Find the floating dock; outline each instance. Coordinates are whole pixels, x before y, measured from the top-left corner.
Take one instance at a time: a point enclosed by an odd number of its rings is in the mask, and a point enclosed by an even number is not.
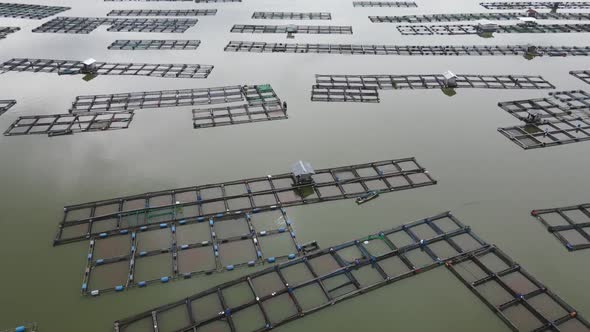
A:
[[[109,292],[119,292],[136,287],[142,288],[155,284],[163,284],[171,281],[186,279],[199,275],[206,275],[248,267],[254,267],[270,263],[277,263],[293,259],[318,249],[316,242],[305,245],[299,244],[292,222],[283,209],[253,214],[241,213],[189,222],[147,226],[138,231],[117,238],[99,237],[91,239],[87,258],[82,287],[82,294],[95,296]]]
[[[15,100],[0,100],[0,115],[4,114],[7,111],[13,106],[17,103],[16,102]]]
[[[523,121],[522,125],[498,128],[499,132],[524,149],[541,148],[590,140],[590,93],[580,90],[549,93],[549,97],[498,103],[498,106],[521,121]]]
[[[369,16],[370,21],[374,23],[419,23],[442,22],[470,21],[487,20],[496,21],[517,20],[527,14],[520,12],[506,12],[504,13],[480,13],[458,14],[440,14],[418,15],[388,16]],[[536,20],[590,20],[590,13],[537,13],[535,17]]]
[[[590,70],[579,70],[575,71],[570,71],[569,73],[575,77],[583,81],[588,84],[590,84]]]
[[[232,27],[231,32],[236,33],[292,33],[315,34],[352,34],[352,26],[339,26],[317,25],[243,25],[237,24]]]
[[[256,105],[250,105],[246,104],[235,106],[219,107],[204,109],[197,109],[193,110],[193,127],[196,129],[248,123],[287,119],[287,111],[280,102],[268,102]]]
[[[43,19],[63,12],[71,9],[70,7],[56,6],[35,5],[31,4],[11,3],[0,3],[0,17],[16,18],[33,19]]]
[[[392,7],[405,8],[418,7],[416,3],[412,1],[353,1],[353,7]]]
[[[20,28],[18,27],[0,27],[0,39],[4,39],[5,38],[10,34],[11,34],[20,30]]]
[[[497,25],[497,30],[493,33],[575,33],[590,32],[590,24],[540,24],[528,25],[516,24],[514,25]],[[465,35],[480,34],[480,32],[477,25],[472,25],[467,24],[463,25],[411,25],[397,26],[398,31],[403,35]]]
[[[173,40],[170,39],[166,40],[117,40],[112,43],[107,49],[114,50],[194,50],[198,48],[201,43],[201,40]]]
[[[106,31],[119,32],[135,32],[168,33],[183,33],[190,28],[196,26],[198,19],[156,18],[113,18],[107,17],[103,18],[81,17],[57,17],[32,30],[32,32],[39,33],[57,33],[80,34],[88,34],[103,25],[109,26]]]
[[[72,60],[14,58],[0,65],[0,70],[7,71],[56,73],[60,75],[73,75],[77,74],[92,75],[112,75],[135,76],[143,76],[169,78],[207,78],[213,69],[212,65],[188,64],[155,64],[133,63],[118,63],[96,62],[91,71],[85,70],[86,65],[82,61]]]
[[[298,20],[331,20],[331,14],[327,12],[254,12],[251,19],[275,19]]]
[[[115,332],[131,331],[140,328],[145,331],[190,331],[212,329],[226,331],[267,331],[359,295],[442,266],[446,267],[473,292],[514,331],[528,331],[563,330],[582,331],[590,328],[590,324],[574,309],[496,247],[486,243],[452,215],[447,212],[315,252],[225,283],[182,299],[115,322]]]
[[[543,224],[547,229],[552,234],[570,251],[586,249],[590,249],[590,203],[583,204],[549,209],[532,210],[531,215]]]
[[[50,136],[70,135],[75,133],[127,129],[133,117],[133,111],[128,112],[96,113],[82,115],[62,114],[46,115],[20,116],[4,133],[5,136],[12,136],[42,134]]]
[[[163,17],[173,16],[178,17],[184,17],[207,16],[213,16],[217,14],[217,9],[201,9],[179,10],[155,10],[141,9],[139,10],[113,10],[108,13],[107,16],[144,17],[156,16]]]
[[[480,3],[481,6],[487,9],[495,10],[512,9],[559,9],[590,9],[590,2],[564,2],[556,1],[554,2],[488,2]]]
[[[286,43],[276,43],[241,41],[230,41],[224,50],[228,52],[277,53],[308,53],[354,55],[387,55],[410,56],[586,56],[590,55],[590,47],[580,46],[547,46],[525,45],[442,45],[438,46],[418,45],[384,45],[340,44],[308,44]]]
[[[173,211],[174,215],[157,221],[156,224],[169,224],[184,220],[188,222],[200,218],[207,218],[231,214],[238,211],[252,213],[284,207],[355,198],[370,191],[382,193],[412,189],[436,184],[436,180],[413,158],[405,158],[316,170],[311,184],[296,184],[292,173],[287,173],[214,184],[168,190],[68,206],[64,207],[64,216],[58,227],[54,245],[86,240],[104,233],[108,236],[123,235],[155,222],[148,220],[148,215]]]

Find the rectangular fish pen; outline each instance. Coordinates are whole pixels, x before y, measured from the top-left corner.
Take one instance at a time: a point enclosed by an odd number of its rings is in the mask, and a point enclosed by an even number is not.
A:
[[[569,74],[583,81],[588,84],[590,84],[590,70],[578,70],[576,71],[570,71]]]
[[[405,8],[418,7],[416,3],[413,1],[353,1],[353,7],[392,7]]]
[[[0,26],[0,39],[4,39],[5,38],[9,35],[20,30],[20,28],[18,27],[4,27]]]
[[[288,119],[287,112],[280,102],[267,102],[260,104],[250,105],[246,104],[235,106],[219,107],[204,109],[197,109],[193,110],[193,127],[196,129],[248,123],[266,121]]]
[[[389,55],[412,56],[524,56],[528,55],[541,56],[590,56],[590,47],[584,46],[550,46],[528,45],[442,45],[438,46],[420,45],[373,45],[351,44],[321,44],[253,42],[249,41],[230,41],[223,50],[227,52],[277,53],[308,53],[354,55]]]
[[[200,46],[201,42],[200,40],[176,40],[169,39],[165,40],[117,40],[112,43],[108,48],[110,50],[195,50]]]
[[[88,74],[95,75],[112,75],[135,76],[143,76],[169,78],[207,78],[213,69],[212,65],[188,64],[156,64],[134,63],[117,63],[95,62],[92,69],[88,69],[82,61],[72,60],[37,59],[19,58],[15,58],[5,62],[0,65],[0,70],[6,71],[31,72],[56,73],[60,75]]]
[[[547,228],[548,232],[552,233],[569,251],[573,251],[585,249],[590,249],[590,203],[576,205],[556,208],[534,210],[530,213]]]
[[[11,3],[0,3],[0,17],[14,18],[33,19],[42,19],[61,13],[70,9],[70,7],[56,6],[35,5],[31,4]]]
[[[542,2],[484,2],[479,4],[486,9],[496,10],[513,9],[569,9],[590,9],[590,2],[564,2],[560,1]]]
[[[127,129],[133,118],[133,111],[119,112],[105,113],[99,112],[81,115],[63,114],[43,115],[21,116],[14,122],[10,126],[4,133],[5,136],[13,136],[42,134],[50,136],[70,135],[75,133]]]
[[[107,17],[103,18],[81,17],[57,17],[32,30],[32,32],[39,33],[57,33],[80,34],[88,34],[103,25],[109,26],[106,31],[119,32],[139,32],[162,33],[183,33],[190,28],[197,24],[198,19],[174,18],[113,18]]]
[[[4,114],[6,112],[13,106],[17,103],[16,102],[15,100],[0,100],[0,115]]]
[[[514,25],[497,25],[497,29],[493,33],[579,33],[590,32],[590,24],[544,24],[526,25],[516,24]],[[478,25],[411,25],[397,26],[397,30],[403,35],[464,35],[479,34],[480,32]]]
[[[317,25],[245,25],[235,24],[232,28],[230,32],[235,33],[292,33],[315,34],[352,34],[352,26],[339,26]]]
[[[374,23],[420,23],[443,22],[469,21],[488,20],[494,21],[513,20],[517,20],[523,16],[523,13],[519,12],[508,12],[504,13],[495,13],[443,14],[415,15],[391,16],[369,16],[370,21]],[[538,13],[535,17],[536,20],[590,20],[590,13]]]
[[[91,239],[87,258],[82,287],[82,294],[95,296],[108,292],[119,292],[136,287],[141,288],[154,284],[164,284],[174,280],[186,279],[199,275],[205,275],[247,267],[252,267],[292,260],[300,256],[317,250],[317,244],[313,243],[302,245],[298,242],[292,221],[282,209],[253,214],[239,213],[188,222],[147,226],[140,227],[139,231],[116,237],[100,236]],[[165,213],[158,213],[151,216],[156,219],[165,219]]]
[[[251,19],[275,19],[298,20],[331,20],[331,14],[327,12],[254,12]]]
[[[153,223],[168,224],[184,220],[188,222],[202,218],[218,217],[240,211],[252,213],[284,207],[355,198],[370,191],[384,193],[411,189],[433,185],[437,183],[423,167],[413,157],[315,170],[311,183],[298,183],[292,173],[287,173],[213,184],[167,190],[74,205],[64,207],[64,214],[54,241],[54,245],[86,240],[104,233],[108,236],[125,235]],[[161,212],[170,212],[174,214],[154,222],[147,216]]]
[[[218,9],[201,9],[179,10],[153,10],[143,9],[141,10],[113,10],[108,13],[107,16],[121,16],[134,17],[132,16],[141,17],[158,16],[162,17],[171,16],[183,17],[196,16],[211,16],[216,15]]]

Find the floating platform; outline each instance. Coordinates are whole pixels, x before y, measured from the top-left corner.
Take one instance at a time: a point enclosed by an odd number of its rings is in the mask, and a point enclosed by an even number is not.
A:
[[[218,217],[240,211],[252,213],[284,207],[355,198],[369,191],[383,193],[417,188],[436,184],[436,180],[413,158],[406,158],[316,170],[311,184],[296,184],[291,173],[266,176],[221,183],[174,189],[68,206],[64,207],[64,216],[59,225],[54,245],[86,240],[104,233],[108,236],[124,235],[151,224],[170,224],[184,220],[188,222],[202,218]],[[156,221],[150,221],[147,216],[172,210],[174,214]]]
[[[590,70],[579,70],[575,71],[570,71],[569,73],[575,77],[583,81],[588,84],[590,84]]]
[[[62,114],[46,115],[22,116],[17,119],[4,133],[5,136],[28,135],[41,134],[51,136],[71,135],[75,133],[125,129],[128,127],[133,117],[133,111],[125,112],[103,113],[99,112],[83,115]]]
[[[556,1],[554,2],[485,2],[479,4],[486,9],[496,10],[509,9],[565,9],[590,9],[590,2],[564,2]]]
[[[157,18],[113,18],[107,17],[103,18],[81,17],[57,17],[32,30],[32,32],[39,33],[57,33],[80,34],[87,34],[95,30],[102,25],[108,25],[107,31],[118,32],[140,32],[163,33],[183,33],[190,28],[197,24],[198,19]]]
[[[547,209],[533,210],[530,214],[543,224],[547,229],[552,234],[570,251],[586,249],[590,249],[590,203],[578,205]]]
[[[63,12],[71,9],[70,7],[56,6],[35,5],[31,4],[11,3],[0,3],[0,17],[16,18],[33,19],[43,19]]]
[[[0,100],[0,115],[4,114],[7,111],[13,106],[17,103],[16,102],[15,100]]]
[[[176,280],[186,279],[199,275],[206,275],[248,267],[254,267],[270,263],[277,263],[293,259],[318,249],[316,242],[304,245],[299,244],[292,222],[283,209],[253,214],[241,213],[190,222],[183,222],[145,227],[139,231],[115,238],[99,237],[91,239],[87,259],[82,288],[82,294],[95,296],[109,292],[120,292],[134,287],[142,288],[156,284],[161,284]],[[163,214],[156,214],[154,218],[163,217]]]
[[[497,30],[493,33],[573,33],[590,32],[590,24],[542,24],[528,25],[516,24],[514,25],[497,25]],[[480,32],[477,25],[411,25],[397,26],[398,31],[403,35],[466,35],[479,34]]]
[[[251,19],[276,19],[299,20],[331,20],[331,14],[327,12],[254,12]]]
[[[321,85],[314,85],[312,88],[312,94],[311,101],[334,102],[357,102],[376,103],[380,102],[379,94],[376,88],[341,87]]]
[[[247,104],[235,106],[219,107],[204,109],[197,109],[193,110],[193,127],[196,129],[248,123],[266,121],[288,119],[287,112],[280,102],[269,102],[252,106]]]
[[[212,65],[188,64],[155,64],[133,63],[118,63],[96,62],[91,72],[84,70],[85,66],[82,61],[72,60],[14,58],[1,64],[0,70],[5,71],[54,73],[62,75],[72,75],[77,74],[139,76],[143,76],[169,78],[207,78],[213,69]]]
[[[389,45],[335,44],[308,44],[253,42],[246,41],[230,41],[224,50],[228,52],[277,53],[309,53],[355,55],[387,55],[410,56],[531,56],[590,56],[590,47],[564,46],[507,45],[490,46],[480,45],[443,45],[439,46],[417,45]]]
[[[218,9],[201,9],[179,10],[155,10],[141,9],[139,10],[113,10],[108,13],[107,16],[146,17],[154,16],[165,17],[169,16],[182,17],[209,16],[216,15]]]
[[[117,40],[112,43],[107,49],[114,50],[194,50],[198,48],[202,41],[199,40],[175,40],[170,39],[166,40]]]
[[[369,16],[370,21],[374,23],[419,23],[442,22],[470,21],[487,20],[496,21],[517,20],[525,15],[523,12],[506,12],[504,13],[480,13],[458,14],[440,14],[418,15],[388,16]],[[535,17],[536,20],[590,20],[590,13],[537,13]]]
[[[416,3],[413,1],[353,1],[353,7],[392,7],[405,8],[418,7]]]
[[[20,30],[20,28],[18,27],[0,27],[0,39],[4,39],[5,38],[10,34],[11,34]]]
[[[590,140],[590,94],[580,90],[550,93],[550,97],[533,99],[504,102],[499,103],[498,106],[524,123],[517,126],[498,128],[499,132],[524,149],[541,148]]]
[[[317,25],[241,25],[237,24],[232,27],[231,32],[236,33],[292,33],[315,34],[352,34],[352,26],[339,26]]]

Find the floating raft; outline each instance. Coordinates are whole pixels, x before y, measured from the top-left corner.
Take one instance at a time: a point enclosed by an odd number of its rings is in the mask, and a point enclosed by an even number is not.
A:
[[[201,43],[201,40],[115,40],[107,49],[114,50],[194,50],[198,48]]]
[[[495,10],[510,9],[574,9],[590,9],[590,2],[562,2],[556,1],[558,2],[488,2],[480,3],[481,6],[487,9]]]
[[[20,30],[20,28],[16,27],[0,27],[0,39],[4,39],[5,38],[10,34],[11,34]]]
[[[173,211],[174,215],[152,223],[164,224],[208,218],[238,212],[257,212],[284,207],[353,198],[360,196],[369,191],[382,193],[417,188],[436,184],[436,182],[414,158],[406,158],[316,170],[312,178],[313,184],[296,184],[291,173],[267,176],[214,184],[168,190],[87,203],[64,207],[64,216],[59,225],[54,245],[86,240],[104,233],[108,236],[123,235],[133,231],[138,231],[142,225],[151,225],[148,215]]]
[[[525,123],[522,125],[500,128],[497,130],[515,143],[525,149],[540,148],[590,140],[590,95],[584,91],[578,90],[576,91],[566,91],[550,93],[550,97],[506,102],[500,102],[498,106]]]
[[[43,19],[71,9],[70,7],[55,6],[35,5],[30,4],[10,3],[0,3],[0,17],[18,18],[31,19]]]
[[[353,1],[353,6],[356,7],[399,7],[401,8],[418,7],[416,3],[412,1]]]
[[[514,331],[544,331],[548,329],[580,331],[586,330],[590,325],[580,314],[496,247],[486,243],[448,212],[315,252],[293,260],[244,276],[182,299],[115,322],[114,327],[116,332],[137,330],[154,331],[164,330],[185,332],[199,330],[234,331],[267,331],[359,295],[428,271],[444,265],[486,304]],[[494,292],[484,291],[493,288]]]
[[[343,44],[307,44],[252,42],[247,41],[230,41],[224,50],[228,52],[278,53],[311,53],[357,55],[390,55],[413,56],[525,56],[529,55],[540,56],[590,56],[590,47],[564,46],[506,45],[493,46],[475,45],[445,45],[439,46],[417,45],[365,45]]]
[[[498,25],[497,30],[493,33],[571,33],[590,32],[590,24],[548,24],[542,25],[538,24],[532,25],[525,25],[518,24],[514,25]],[[406,25],[402,26],[397,26],[398,31],[403,35],[458,35],[479,34],[478,25],[473,25]]]
[[[283,210],[277,210],[252,215],[243,213],[189,222],[183,222],[145,227],[136,232],[114,238],[102,237],[91,238],[82,287],[82,294],[95,296],[108,292],[119,292],[135,287],[141,288],[154,284],[160,284],[179,279],[186,279],[199,275],[230,271],[244,267],[251,267],[290,260],[318,249],[315,243],[304,245],[299,244],[291,221]],[[160,212],[155,218],[164,217]]]
[[[57,17],[32,30],[37,33],[61,33],[88,34],[103,25],[108,25],[107,31],[122,32],[147,32],[170,33],[183,33],[190,28],[197,25],[198,19],[157,18],[116,18],[68,17]]]
[[[138,17],[147,16],[175,16],[179,17],[198,16],[211,16],[216,15],[218,9],[192,9],[190,10],[113,10],[106,15],[109,16],[134,16]]]
[[[547,230],[551,233],[570,251],[586,249],[590,249],[590,203],[549,209],[533,210],[530,214],[547,227]]]
[[[590,70],[580,70],[576,71],[570,71],[569,73],[575,77],[583,81],[588,84],[590,84]]]
[[[51,137],[54,136],[69,135],[74,133],[100,131],[126,129],[132,120],[133,116],[133,111],[124,112],[104,113],[100,112],[84,115],[61,114],[47,115],[21,116],[4,132],[4,136],[30,135],[37,134],[45,134]]]
[[[0,100],[0,115],[4,114],[7,111],[13,106],[17,103],[16,102],[15,100]]]
[[[193,110],[193,125],[194,129],[222,126],[239,124],[266,121],[288,119],[287,112],[280,102],[267,102],[262,104],[252,105],[245,104],[236,106],[219,107],[204,109],[197,109]]]
[[[196,64],[164,64],[118,63],[96,62],[93,70],[91,74],[96,75],[105,75],[144,76],[170,78],[206,78],[213,69],[213,66]],[[62,74],[89,74],[84,71],[84,65],[81,61],[71,60],[36,59],[20,58],[16,58],[5,62],[0,65],[0,70],[7,71],[55,73]]]
[[[114,111],[155,108],[200,105],[206,105],[237,102],[247,100],[249,105],[265,102],[267,103],[280,102],[276,94],[270,85],[237,85],[220,87],[191,89],[138,92],[114,94],[77,96],[70,110],[71,113],[91,112],[102,111],[109,112]]]
[[[352,27],[348,26],[306,25],[241,25],[237,24],[232,27],[231,32],[236,33],[293,33],[316,34],[352,34]]]
[[[254,12],[251,19],[277,19],[300,20],[331,20],[331,14],[327,12]]]
[[[419,15],[389,16],[369,16],[370,21],[374,23],[418,23],[441,22],[469,21],[486,20],[500,21],[505,20],[517,20],[526,14],[519,12],[507,12],[505,13],[480,13],[458,14],[441,14]],[[590,20],[590,13],[537,13],[534,19],[541,20]]]

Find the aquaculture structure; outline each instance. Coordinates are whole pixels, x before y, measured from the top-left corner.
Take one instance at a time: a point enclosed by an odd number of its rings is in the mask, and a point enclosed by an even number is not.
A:
[[[590,24],[514,24],[512,25],[494,25],[495,29],[492,33],[571,33],[590,32]],[[487,32],[481,30],[480,25],[467,24],[461,25],[409,25],[397,26],[398,31],[403,35],[462,35],[481,34]]]
[[[33,19],[43,19],[60,13],[71,9],[70,7],[56,6],[50,6],[30,4],[14,3],[0,3],[0,17],[16,18]]]
[[[590,70],[579,70],[575,71],[570,71],[570,74],[579,79],[583,81],[588,84],[590,84]]]
[[[558,9],[590,9],[590,2],[572,2],[566,1],[564,2],[560,1],[530,2],[521,1],[517,2],[484,2],[479,4],[486,9],[496,10],[511,9],[550,9],[554,11]]]
[[[239,124],[266,121],[288,119],[287,112],[283,104],[279,101],[272,101],[253,105],[245,104],[233,106],[218,107],[203,109],[197,109],[193,110],[193,126],[195,129]]]
[[[526,13],[518,12],[500,12],[498,13],[490,13],[446,14],[411,15],[395,16],[369,16],[370,21],[374,23],[420,23],[443,22],[472,21],[487,20],[495,21],[514,20],[520,20],[523,16],[526,17]],[[540,12],[535,14],[534,18],[537,20],[590,20],[590,13],[544,13]]]
[[[165,40],[117,40],[112,43],[107,49],[114,50],[194,50],[198,48],[201,43],[201,40],[176,40],[169,39]]]
[[[392,7],[405,8],[418,7],[416,3],[413,1],[353,1],[353,7]]]
[[[547,209],[533,210],[530,214],[547,227],[548,232],[552,233],[569,251],[585,249],[590,249],[590,203]]]
[[[16,27],[0,27],[0,39],[4,39],[5,38],[10,34],[11,34],[20,30],[20,28]]]
[[[158,17],[177,16],[187,17],[194,16],[211,16],[216,15],[218,9],[199,9],[177,10],[168,10],[141,9],[137,10],[113,10],[108,13],[107,16],[143,17],[158,16]]]
[[[4,114],[7,111],[13,106],[17,103],[16,102],[15,100],[0,100],[0,115]]]
[[[331,14],[327,12],[254,12],[251,19],[276,19],[299,20],[331,20]]]
[[[309,34],[352,34],[352,26],[339,26],[317,25],[243,25],[237,24],[232,27],[231,32],[236,33],[288,33],[292,34],[296,33]]]
[[[80,34],[87,34],[95,30],[102,25],[108,25],[107,31],[120,32],[183,33],[190,28],[196,25],[198,21],[197,19],[179,18],[116,18],[106,17],[102,18],[82,17],[57,17],[32,30],[37,33],[57,33]]]

